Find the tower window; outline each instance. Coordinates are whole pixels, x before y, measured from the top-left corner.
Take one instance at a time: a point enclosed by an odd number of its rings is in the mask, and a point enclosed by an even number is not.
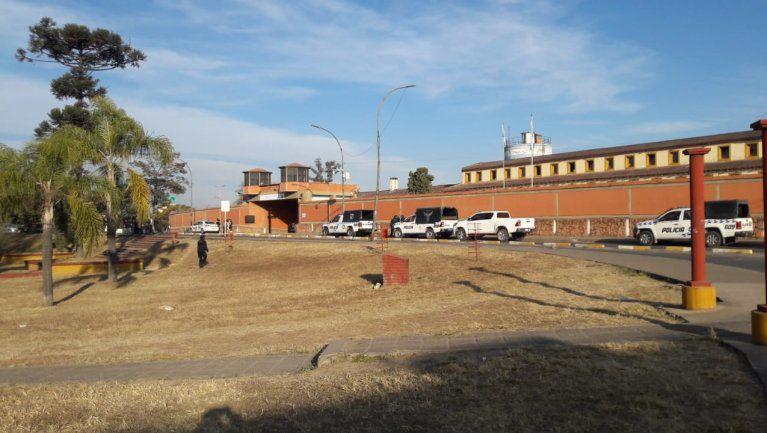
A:
[[[511,178],[511,169],[507,168],[506,167],[504,178],[507,179]]]
[[[674,150],[676,151],[670,151],[669,154],[669,165],[676,165],[680,163],[680,154],[678,150]]]
[[[540,177],[542,174],[542,169],[541,165],[536,165],[535,168],[535,176],[536,176]]]
[[[552,175],[558,175],[559,173],[559,164],[555,163],[550,165],[550,171]]]
[[[655,167],[657,162],[656,153],[649,153],[647,154],[646,155],[646,166],[649,167]]]
[[[497,180],[497,170],[491,170],[491,180]]]
[[[756,143],[750,143],[746,145],[746,153],[747,157],[752,158],[757,158],[758,156],[758,144]]]
[[[724,146],[719,146],[718,148],[718,152],[719,160],[723,161],[730,160],[730,148],[729,144]]]
[[[471,183],[471,173],[465,173],[465,183]]]
[[[630,168],[634,168],[635,166],[635,159],[633,155],[629,155],[625,157],[625,166],[627,169]]]
[[[526,176],[526,167],[522,166],[524,167],[518,167],[518,178],[525,178]]]
[[[482,181],[482,173],[481,171],[477,171],[476,173],[475,171],[475,181],[479,182]]]
[[[612,157],[607,157],[609,158],[605,158],[605,171],[609,171],[614,169],[614,158]]]
[[[567,170],[568,174],[572,174],[576,172],[576,162],[572,161],[571,161],[567,163]]]
[[[593,159],[590,159],[586,160],[586,171],[589,172],[593,172],[594,170],[594,161]]]

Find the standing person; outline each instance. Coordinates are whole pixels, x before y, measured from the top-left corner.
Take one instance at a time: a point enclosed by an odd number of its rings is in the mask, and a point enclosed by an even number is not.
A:
[[[234,222],[230,219],[228,219],[227,222],[227,231],[228,233],[232,233],[233,223]]]
[[[216,220],[216,224],[218,228],[218,233],[221,233],[221,223],[220,218],[217,218]]]
[[[208,264],[207,259],[208,248],[204,233],[201,234],[197,244],[197,251],[199,262],[199,267],[202,268]]]

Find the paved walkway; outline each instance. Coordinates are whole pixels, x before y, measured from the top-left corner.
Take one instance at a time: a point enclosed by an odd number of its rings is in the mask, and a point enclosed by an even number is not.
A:
[[[325,365],[337,358],[357,355],[378,356],[393,354],[434,353],[501,350],[514,347],[554,345],[589,345],[610,342],[620,342],[686,339],[705,334],[707,329],[681,325],[670,325],[666,328],[653,326],[544,330],[538,331],[488,331],[471,334],[447,336],[416,336],[386,337],[370,339],[345,339],[332,341],[318,354],[295,354],[174,361],[159,361],[136,363],[101,365],[17,367],[0,369],[0,384],[13,385],[76,381],[92,382],[100,381],[184,379],[193,378],[216,378],[297,373],[313,368],[312,359],[316,357],[318,366]]]

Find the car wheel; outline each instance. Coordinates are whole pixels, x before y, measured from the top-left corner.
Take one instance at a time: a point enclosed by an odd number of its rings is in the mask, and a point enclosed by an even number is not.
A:
[[[401,238],[403,237],[403,233],[402,233],[401,229],[398,228],[394,230],[394,237],[397,238]]]
[[[433,229],[431,228],[427,228],[425,235],[427,239],[434,239],[435,237],[435,233]]]
[[[457,238],[461,241],[466,241],[467,239],[467,235],[464,229],[460,228],[456,230],[456,238]]]
[[[322,235],[325,236],[329,236],[329,229],[326,227],[325,226],[322,230]]]
[[[349,229],[348,227],[346,234],[347,232],[347,237],[354,237],[355,231],[354,233],[354,229],[350,227]]]
[[[706,232],[705,239],[706,246],[710,248],[714,248],[718,247],[722,245],[722,237],[718,231],[711,230]]]
[[[509,234],[507,229],[502,227],[498,229],[497,234],[498,239],[500,243],[505,243],[509,241]]]
[[[649,246],[655,244],[655,240],[654,236],[652,232],[648,230],[643,230],[638,233],[637,239],[641,245],[645,246]]]

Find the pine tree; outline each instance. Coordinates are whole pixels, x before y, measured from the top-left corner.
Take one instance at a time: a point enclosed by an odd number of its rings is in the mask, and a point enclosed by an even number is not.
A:
[[[93,76],[93,72],[100,72],[118,68],[123,69],[128,66],[137,67],[147,58],[142,52],[123,42],[119,34],[101,28],[91,29],[83,25],[69,23],[57,28],[56,22],[48,17],[43,17],[38,24],[29,27],[30,33],[27,49],[18,48],[16,54],[17,61],[57,63],[68,68],[69,72],[51,81],[51,90],[58,100],[75,99],[75,104],[67,105],[62,109],[54,108],[49,113],[49,119],[40,123],[35,131],[36,137],[41,137],[66,124],[74,125],[89,130],[93,127],[89,114],[87,100],[94,97],[103,96],[108,92],[104,87],[99,86],[99,80]]]

